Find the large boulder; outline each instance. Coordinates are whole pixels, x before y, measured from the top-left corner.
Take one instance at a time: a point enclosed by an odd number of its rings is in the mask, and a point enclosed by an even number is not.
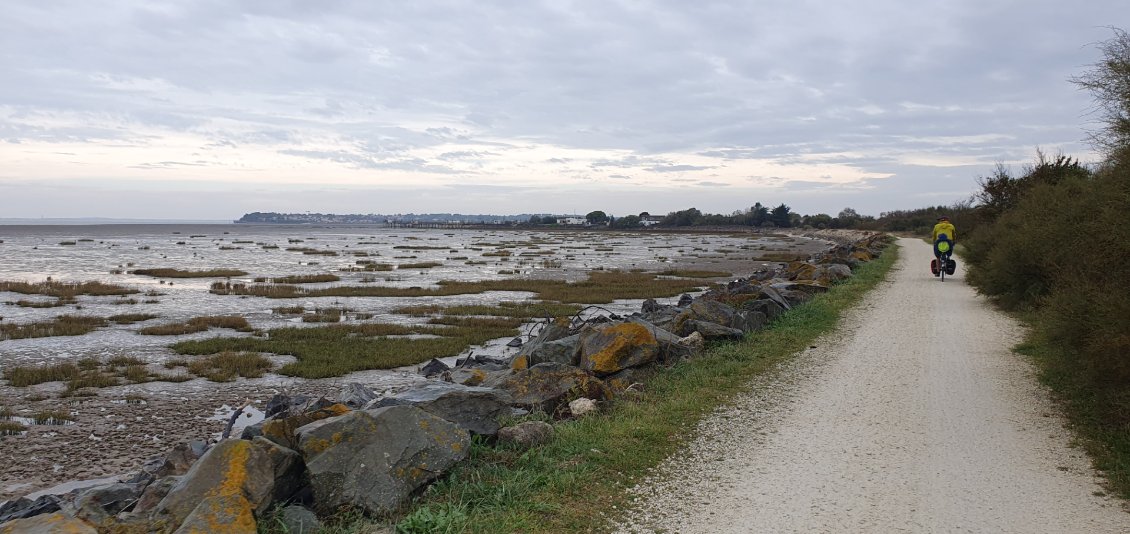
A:
[[[271,419],[263,422],[260,428],[260,432],[263,437],[288,448],[296,450],[298,446],[295,431],[299,428],[310,423],[327,418],[340,416],[347,413],[351,410],[343,404],[334,404],[327,407],[317,409],[292,416],[279,419]]]
[[[0,507],[0,524],[13,520],[18,519],[30,518],[38,515],[56,512],[61,509],[61,499],[56,495],[47,494],[49,495],[43,495],[33,500],[23,497],[8,501]]]
[[[415,406],[444,419],[474,434],[492,436],[496,434],[500,426],[498,420],[502,417],[510,414],[509,396],[502,392],[491,388],[479,387],[470,387],[444,382],[437,382],[415,387],[394,396],[381,399],[371,407],[377,408],[389,406],[408,405]]]
[[[196,525],[211,522],[221,525],[229,523],[240,525],[244,519],[265,512],[274,500],[276,491],[276,459],[274,454],[255,443],[240,439],[229,439],[220,442],[208,451],[178,482],[157,506],[157,513],[162,517],[167,517],[172,525],[181,525],[192,514]],[[253,518],[251,522],[253,532],[254,523]]]
[[[205,496],[191,512],[181,523],[174,534],[210,534],[220,532],[227,534],[257,534],[257,523],[252,509],[245,498],[237,494],[231,493],[221,493]]]
[[[745,334],[742,330],[707,321],[692,320],[688,320],[683,323],[681,331],[686,333],[687,336],[696,332],[702,336],[705,340],[739,340],[743,338]]]
[[[569,320],[565,318],[560,318],[556,320],[547,322],[536,337],[532,340],[523,344],[518,353],[511,359],[510,368],[517,370],[525,369],[542,362],[531,362],[531,355],[539,351],[544,344],[562,339],[571,335],[570,330]]]
[[[28,518],[16,519],[0,525],[0,534],[97,534],[95,527],[78,519],[58,512],[33,516]]]
[[[547,423],[540,421],[527,421],[513,426],[502,428],[499,432],[498,438],[500,443],[512,444],[524,449],[527,449],[545,444],[553,440],[554,434],[554,430],[552,426]]]
[[[550,362],[568,365],[577,365],[580,353],[580,333],[570,336],[542,343],[528,352],[528,364],[533,365]]]
[[[173,475],[160,478],[146,486],[139,498],[133,509],[133,513],[138,514],[146,513],[155,509],[158,505],[179,482],[184,476]]]
[[[74,511],[73,515],[78,518],[94,524],[102,524],[136,503],[141,494],[141,488],[136,484],[115,483],[107,485],[84,489],[76,493],[73,503]]]
[[[665,363],[671,363],[694,355],[697,350],[693,347],[683,343],[681,337],[640,317],[632,317],[627,320],[632,323],[638,324],[648,329],[655,338],[659,348],[658,361]]]
[[[298,431],[301,450],[305,458],[316,505],[322,511],[331,512],[343,506],[353,506],[372,514],[387,514],[399,508],[417,489],[435,479],[468,454],[471,439],[468,432],[445,420],[413,406],[391,406],[382,408],[354,411],[344,416],[321,420],[302,427]]]
[[[553,414],[562,403],[581,397],[603,400],[610,398],[611,392],[601,380],[578,368],[554,363],[542,363],[527,369],[518,371],[502,380],[497,386],[511,395],[511,404],[534,411],[539,410]]]
[[[786,308],[782,307],[779,303],[771,299],[758,299],[745,302],[742,305],[742,309],[748,313],[759,314],[765,317],[766,322],[771,321],[785,312]]]
[[[377,394],[372,390],[361,383],[351,382],[344,385],[341,392],[338,397],[338,403],[346,406],[352,409],[360,409],[372,401],[377,398]]]
[[[615,373],[626,368],[647,364],[656,360],[660,353],[659,344],[652,330],[637,322],[624,322],[585,326],[580,335],[580,367],[599,376]]]

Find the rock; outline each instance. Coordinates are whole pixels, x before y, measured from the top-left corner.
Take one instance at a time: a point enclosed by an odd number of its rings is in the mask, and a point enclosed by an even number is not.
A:
[[[671,363],[690,356],[691,352],[690,348],[680,343],[680,337],[670,332],[639,317],[633,317],[627,321],[641,325],[649,330],[656,339],[659,349],[658,360],[665,363]]]
[[[659,304],[653,299],[648,298],[644,301],[641,306],[641,313],[646,314],[653,313],[660,310],[663,306]]]
[[[538,350],[543,344],[561,339],[570,336],[570,321],[566,318],[560,318],[556,320],[547,322],[534,339],[524,344],[517,354],[510,360],[509,367],[516,370],[522,369],[526,369],[539,362],[530,363],[530,354]]]
[[[418,370],[420,374],[426,377],[433,377],[442,374],[443,372],[451,370],[450,366],[438,359],[434,358]]]
[[[559,339],[542,343],[527,353],[529,366],[541,363],[557,363],[576,366],[578,362],[580,345],[580,335],[576,334]]]
[[[341,404],[335,404],[324,408],[281,419],[274,419],[266,421],[262,427],[262,437],[268,439],[293,450],[297,450],[298,446],[295,431],[300,427],[318,420],[343,415],[349,412],[349,408]]]
[[[54,512],[27,518],[16,519],[0,525],[0,534],[97,534],[97,529],[79,519],[68,516],[58,512]]]
[[[771,321],[785,312],[785,308],[775,301],[770,299],[759,299],[746,302],[742,304],[742,309],[750,313],[760,313],[766,318],[766,322]]]
[[[579,363],[581,368],[592,372],[599,376],[615,373],[626,368],[642,365],[655,361],[659,355],[659,347],[657,339],[651,330],[639,323],[627,322],[603,324],[596,326],[585,326],[580,335],[580,354]]]
[[[507,347],[514,348],[521,347],[524,343],[521,337],[515,337],[506,344]]]
[[[369,388],[359,383],[351,382],[344,385],[338,399],[338,403],[346,406],[352,409],[359,409],[375,399],[377,397],[376,393]]]
[[[693,320],[689,320],[684,322],[683,328],[688,334],[696,332],[707,340],[739,340],[743,338],[745,333],[741,330],[717,324],[712,322]]]
[[[443,381],[465,386],[481,386],[493,381],[497,381],[500,377],[507,376],[511,373],[507,370],[501,370],[493,371],[480,368],[473,368],[471,369],[452,369],[451,371],[445,372],[442,376]]]
[[[492,436],[496,434],[500,426],[497,420],[510,413],[509,396],[495,389],[479,387],[470,387],[440,382],[414,387],[395,396],[383,398],[371,407],[376,408],[401,405],[411,405],[444,419],[474,434]]]
[[[597,403],[591,399],[583,398],[579,398],[570,402],[568,406],[571,414],[575,417],[581,417],[597,410]]]
[[[312,511],[304,507],[295,505],[291,505],[284,508],[278,513],[277,517],[283,528],[282,530],[288,534],[313,534],[323,529],[323,524]]]
[[[73,505],[75,511],[73,515],[78,518],[94,524],[101,524],[134,505],[138,500],[141,494],[141,488],[133,484],[116,483],[82,490],[76,494]]]
[[[155,509],[160,502],[169,492],[183,477],[174,475],[161,478],[146,486],[133,509],[134,514],[145,513]]]
[[[264,408],[265,418],[287,417],[301,413],[311,402],[311,398],[304,395],[298,395],[274,394],[268,401]]]
[[[263,437],[257,437],[251,442],[268,455],[273,473],[274,485],[271,497],[271,502],[285,502],[309,484],[305,472],[305,467],[302,457],[298,452],[280,445]]]
[[[184,520],[174,534],[208,534],[222,532],[226,534],[257,534],[257,527],[252,505],[243,495],[236,493],[224,493],[220,494],[205,496]]]
[[[611,397],[611,392],[601,380],[578,368],[559,364],[543,363],[524,370],[518,371],[503,380],[497,387],[511,394],[511,403],[516,406],[529,409],[533,411],[539,410],[552,414],[563,403],[574,398],[583,397],[605,400]]]
[[[552,426],[547,423],[540,421],[528,421],[516,425],[499,429],[498,438],[500,443],[507,443],[516,445],[524,449],[528,449],[548,443],[554,438],[554,430]]]
[[[456,369],[467,369],[500,370],[509,368],[509,362],[505,360],[487,357],[480,355],[456,359]]]
[[[736,312],[735,308],[716,300],[700,299],[693,302],[684,313],[689,314],[692,319],[699,321],[705,321],[728,327],[733,327],[734,317]]]
[[[265,512],[271,503],[275,488],[275,470],[270,454],[251,442],[239,439],[228,439],[218,443],[203,456],[178,482],[158,505],[156,513],[169,518],[172,525],[182,525],[191,514],[195,516],[195,525],[204,524],[210,521],[238,524],[245,516],[252,518],[251,524],[254,529],[253,514]]]
[[[392,406],[374,409],[354,411],[344,416],[321,420],[298,429],[301,450],[305,458],[317,507],[329,513],[343,506],[354,506],[370,514],[387,514],[399,508],[415,490],[439,476],[457,462],[466,457],[470,446],[470,434],[453,424],[413,406]]]
[[[673,332],[674,328],[673,324],[675,320],[685,309],[673,306],[659,306],[659,307],[644,313],[641,316],[642,319],[662,329]]]
[[[645,383],[656,371],[654,367],[637,367],[627,369],[615,374],[606,377],[605,381],[608,385],[610,389],[618,394],[634,387],[638,388],[641,384]]]
[[[23,497],[9,501],[0,506],[0,523],[4,523],[10,520],[28,518],[43,514],[49,514],[60,510],[60,498],[56,495],[43,495],[33,500]]]
[[[730,326],[745,333],[753,332],[762,329],[767,322],[767,316],[763,313],[755,311],[739,310],[735,312]]]
[[[679,302],[676,305],[677,307],[684,308],[691,305],[694,299],[688,294],[685,293],[680,296]]]
[[[678,343],[689,348],[694,353],[701,352],[705,347],[705,338],[697,330],[686,337],[680,338]]]

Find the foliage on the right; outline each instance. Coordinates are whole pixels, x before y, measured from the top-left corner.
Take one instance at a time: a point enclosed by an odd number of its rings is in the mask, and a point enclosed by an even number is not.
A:
[[[1130,215],[1130,35],[1116,28],[1114,37],[1098,46],[1104,57],[1087,73],[1071,81],[1093,93],[1103,127],[1091,135],[1104,161],[1089,167],[1068,156],[1048,157],[1039,152],[1035,163],[1016,176],[1000,166],[992,176],[982,179],[974,210],[977,221],[963,242],[968,251],[969,279],[979,290],[1007,309],[1025,312],[1033,318],[1033,342],[1042,363],[1043,378],[1065,397],[1074,420],[1089,439],[1099,467],[1107,472],[1118,491],[1130,497]]]

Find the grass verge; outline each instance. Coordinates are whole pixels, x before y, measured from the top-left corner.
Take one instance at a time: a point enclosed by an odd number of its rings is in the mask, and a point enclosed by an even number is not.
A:
[[[600,525],[630,504],[627,491],[641,476],[690,440],[698,421],[745,390],[751,378],[767,372],[836,327],[842,312],[859,303],[866,293],[882,281],[897,258],[897,249],[892,246],[878,259],[861,267],[851,279],[777,319],[769,329],[750,335],[740,342],[713,346],[703,357],[681,363],[655,375],[639,398],[617,400],[600,414],[556,425],[557,437],[548,445],[526,452],[475,443],[470,458],[426,491],[398,523],[399,532],[579,532],[606,531],[610,525]],[[350,517],[340,527],[342,532],[366,532],[366,521]]]
[[[1037,367],[1039,379],[1052,390],[1054,398],[1060,403],[1080,444],[1089,454],[1096,469],[1104,474],[1108,483],[1108,489],[1125,499],[1130,499],[1130,401],[1123,387],[1096,387],[1096,381],[1087,368],[1080,365],[1078,357],[1042,339],[1035,329],[1031,329],[1026,339],[1013,350],[1031,358]],[[1018,316],[1024,323],[1033,324],[1033,314],[1023,314]]]

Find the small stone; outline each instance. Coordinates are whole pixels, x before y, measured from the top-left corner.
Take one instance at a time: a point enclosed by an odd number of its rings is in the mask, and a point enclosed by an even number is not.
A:
[[[579,398],[569,402],[569,409],[574,417],[581,417],[597,410],[597,404],[594,400],[586,398]]]

